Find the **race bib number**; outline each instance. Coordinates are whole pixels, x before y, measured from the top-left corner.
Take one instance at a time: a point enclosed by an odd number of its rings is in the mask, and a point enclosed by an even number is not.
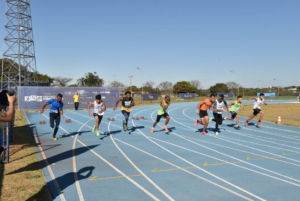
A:
[[[53,113],[58,113],[58,110],[52,110]]]
[[[235,110],[236,112],[239,111],[240,108],[238,107],[237,106]]]

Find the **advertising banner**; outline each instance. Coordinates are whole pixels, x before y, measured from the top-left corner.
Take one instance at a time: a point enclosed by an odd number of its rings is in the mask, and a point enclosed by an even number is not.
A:
[[[182,99],[189,99],[196,98],[196,94],[194,93],[179,93],[179,98]]]
[[[158,94],[142,94],[142,98],[143,102],[145,100],[158,100]]]
[[[276,97],[276,94],[274,93],[264,93],[265,97]],[[260,93],[257,93],[257,97],[259,97]]]
[[[217,96],[218,98],[220,94],[223,94],[224,96],[224,98],[234,98],[234,93],[218,93]]]
[[[103,100],[108,108],[114,107],[117,100],[120,96],[120,89],[116,87],[32,87],[18,86],[18,104],[19,110],[34,110],[41,109],[44,103],[51,99],[56,98],[57,94],[61,93],[63,96],[64,109],[74,109],[74,101],[73,97],[77,91],[80,97],[79,100],[79,109],[87,109],[88,104],[94,101],[97,94],[101,94]],[[49,107],[46,108],[49,109]]]

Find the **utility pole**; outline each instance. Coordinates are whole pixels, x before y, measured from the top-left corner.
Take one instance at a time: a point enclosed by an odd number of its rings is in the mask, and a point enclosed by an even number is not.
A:
[[[141,101],[142,103],[143,90],[143,73],[140,67],[137,67],[137,69],[141,71],[142,77],[142,90]]]
[[[130,79],[131,92],[132,95],[132,77],[134,76],[131,75],[127,77],[131,78]]]

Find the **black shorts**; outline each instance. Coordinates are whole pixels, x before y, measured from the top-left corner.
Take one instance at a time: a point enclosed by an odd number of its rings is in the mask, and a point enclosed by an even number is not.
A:
[[[253,109],[254,112],[253,113],[254,116],[258,115],[261,111],[260,109]]]
[[[207,111],[201,110],[200,111],[200,118],[202,118],[206,116],[208,116],[208,115]]]
[[[235,119],[237,115],[237,113],[233,111],[230,112],[231,114],[232,119]]]
[[[164,113],[163,115],[157,115],[157,117],[156,122],[159,123],[160,119],[163,117],[167,118],[169,116],[168,113]]]
[[[94,117],[98,116],[99,122],[101,122],[103,117],[103,115],[100,115],[96,113],[93,113],[93,114]]]

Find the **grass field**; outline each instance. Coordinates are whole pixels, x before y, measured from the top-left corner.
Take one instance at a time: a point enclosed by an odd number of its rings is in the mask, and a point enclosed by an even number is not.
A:
[[[46,201],[51,200],[51,197],[45,181],[45,179],[41,167],[35,146],[34,141],[25,122],[22,112],[16,112],[15,118],[21,118],[21,121],[15,121],[15,126],[13,130],[13,141],[10,145],[10,163],[4,165],[0,163],[0,201],[14,201],[35,200]],[[25,167],[25,171],[19,173],[13,174],[9,174],[9,173],[20,169]]]
[[[276,104],[272,105],[262,106],[262,110],[264,111],[265,115],[262,121],[277,122],[278,118],[278,115],[281,115],[282,123],[282,124],[292,126],[300,127],[300,104]],[[253,106],[251,105],[246,105],[244,110],[240,111],[239,110],[239,115],[247,117],[250,116],[253,112]],[[258,116],[255,118],[258,119]]]

